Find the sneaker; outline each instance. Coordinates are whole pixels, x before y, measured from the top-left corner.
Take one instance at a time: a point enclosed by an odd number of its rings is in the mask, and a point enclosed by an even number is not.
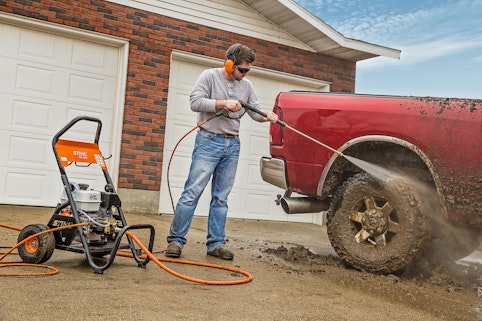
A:
[[[230,251],[225,248],[225,246],[218,246],[212,251],[208,251],[207,254],[221,259],[228,260],[233,260],[234,254]]]
[[[165,256],[167,257],[174,258],[178,258],[181,256],[182,248],[177,243],[171,242],[168,246],[165,252]]]

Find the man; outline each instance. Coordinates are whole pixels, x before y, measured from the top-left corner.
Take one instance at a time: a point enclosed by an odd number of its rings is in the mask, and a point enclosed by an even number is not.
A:
[[[198,124],[211,117],[216,113],[224,109],[225,117],[217,117],[202,125],[197,133],[192,158],[190,170],[184,189],[177,204],[167,240],[169,244],[165,253],[167,257],[177,258],[181,256],[182,249],[186,242],[186,235],[189,229],[199,199],[207,184],[211,179],[211,199],[208,219],[207,254],[226,260],[233,260],[234,254],[225,247],[225,226],[228,210],[227,199],[234,183],[240,148],[239,133],[240,119],[244,113],[240,101],[244,102],[259,109],[259,104],[251,82],[245,78],[250,69],[255,58],[255,54],[251,48],[241,44],[234,44],[227,50],[224,68],[214,68],[203,71],[199,77],[190,96],[191,110],[198,113],[197,119]],[[252,111],[247,111],[251,118],[259,122],[270,121],[274,123],[278,120],[277,115],[269,111],[266,118]]]

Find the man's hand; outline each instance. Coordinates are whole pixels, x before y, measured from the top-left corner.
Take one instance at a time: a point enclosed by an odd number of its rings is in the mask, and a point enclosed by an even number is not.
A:
[[[278,120],[278,115],[271,111],[270,111],[266,113],[267,115],[267,117],[264,117],[265,122],[266,121],[270,121],[272,123],[276,123]]]
[[[239,111],[242,107],[240,102],[237,100],[225,100],[225,106],[224,108],[230,112],[235,112]]]

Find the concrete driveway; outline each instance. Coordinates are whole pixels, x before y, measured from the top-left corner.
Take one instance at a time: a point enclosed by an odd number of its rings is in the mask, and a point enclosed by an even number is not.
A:
[[[456,280],[443,279],[446,284],[437,284],[431,279],[424,280],[392,276],[373,275],[348,268],[337,258],[328,242],[325,227],[311,224],[251,221],[229,219],[227,226],[228,245],[236,255],[234,261],[224,261],[207,256],[204,243],[206,234],[206,218],[195,218],[182,257],[191,260],[231,266],[250,272],[254,278],[251,282],[239,285],[219,286],[197,284],[180,279],[166,272],[151,262],[144,268],[139,268],[132,258],[116,257],[113,265],[102,274],[94,274],[83,254],[56,250],[50,260],[46,263],[59,269],[59,274],[43,277],[1,277],[0,297],[0,320],[214,320],[426,320],[476,320],[476,308],[480,301],[474,288]],[[47,224],[53,209],[0,205],[0,223],[21,227],[34,223]],[[126,214],[128,224],[149,223],[156,228],[156,236],[154,250],[156,257],[162,257],[171,216]],[[190,265],[166,263],[170,268],[192,277],[211,280],[228,280],[244,278],[240,274]],[[15,244],[19,232],[0,228],[0,246],[9,247]],[[0,273],[5,273],[18,268],[2,268]],[[139,232],[141,239],[147,237]],[[17,258],[8,256],[9,261]]]

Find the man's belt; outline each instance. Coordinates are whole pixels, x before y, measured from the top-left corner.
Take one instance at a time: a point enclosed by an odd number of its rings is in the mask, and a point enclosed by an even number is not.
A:
[[[238,135],[228,134],[224,133],[226,134],[220,134],[211,132],[201,127],[200,126],[200,130],[210,133],[215,135],[224,137],[225,138],[238,138]]]

